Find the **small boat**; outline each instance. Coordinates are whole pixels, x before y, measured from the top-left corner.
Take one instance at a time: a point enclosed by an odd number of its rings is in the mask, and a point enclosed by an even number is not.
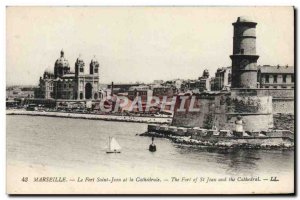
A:
[[[152,137],[152,142],[149,146],[149,151],[151,152],[155,152],[156,150],[156,145],[154,143],[154,137]]]
[[[108,153],[121,153],[121,147],[117,141],[114,137],[109,137],[109,149],[105,152]]]

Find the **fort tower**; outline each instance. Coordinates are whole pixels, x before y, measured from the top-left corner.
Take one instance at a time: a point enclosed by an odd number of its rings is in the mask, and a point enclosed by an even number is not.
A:
[[[238,17],[236,22],[233,23],[234,28],[233,45],[233,53],[230,57],[232,61],[232,89],[249,88],[257,88],[257,61],[259,57],[256,53],[256,27],[257,23],[253,21],[246,17]]]

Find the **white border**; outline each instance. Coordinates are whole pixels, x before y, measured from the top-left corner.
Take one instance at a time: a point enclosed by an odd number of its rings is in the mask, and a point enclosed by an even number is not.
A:
[[[0,183],[0,195],[1,199],[6,199],[11,198],[5,193],[6,185],[5,161],[6,157],[5,153],[6,151],[6,138],[5,134],[6,132],[5,123],[6,125],[5,116],[5,95],[6,81],[5,77],[6,71],[6,37],[5,39],[6,31],[6,25],[5,10],[6,6],[68,6],[66,5],[73,6],[291,6],[295,6],[299,13],[300,1],[292,0],[249,0],[245,1],[229,0],[204,0],[200,1],[194,0],[113,0],[104,0],[100,1],[90,0],[47,0],[43,1],[39,0],[2,0],[0,3],[0,42],[0,61],[1,65],[0,69],[1,91],[1,99],[0,97],[1,106],[0,110],[1,114],[0,126],[1,128],[0,147],[0,162],[1,160],[0,175],[1,178]],[[118,197],[100,197],[106,199],[114,199]],[[44,197],[30,197],[28,198],[40,199]],[[299,192],[299,183],[297,179],[298,188],[295,190]],[[297,27],[299,27],[299,20],[296,21]],[[297,77],[299,77],[299,70],[297,70]],[[299,88],[297,84],[297,91],[299,94]],[[297,144],[299,144],[299,134],[298,137]],[[299,174],[299,166],[297,162],[298,172]],[[64,197],[55,198],[58,199],[63,199]],[[299,57],[299,50],[296,56]],[[298,47],[298,42],[294,45]],[[299,117],[296,122],[299,123]],[[241,199],[246,197],[238,197]],[[145,198],[144,196],[139,198]],[[299,82],[297,78],[297,82]]]

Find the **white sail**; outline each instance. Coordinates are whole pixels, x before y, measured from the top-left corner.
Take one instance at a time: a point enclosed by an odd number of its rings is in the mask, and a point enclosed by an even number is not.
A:
[[[111,151],[116,151],[114,150],[118,151],[121,150],[121,147],[115,138],[112,137],[110,141],[110,146],[109,146]]]

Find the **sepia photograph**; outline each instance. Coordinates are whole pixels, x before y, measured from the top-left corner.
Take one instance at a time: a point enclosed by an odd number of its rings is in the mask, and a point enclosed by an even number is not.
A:
[[[295,88],[296,84],[295,63],[295,8],[291,6],[206,7],[202,6],[126,6],[122,7],[88,6],[6,6],[6,13],[6,184],[6,193],[10,195],[39,194],[140,195],[187,195],[286,194],[291,195],[295,193]]]

